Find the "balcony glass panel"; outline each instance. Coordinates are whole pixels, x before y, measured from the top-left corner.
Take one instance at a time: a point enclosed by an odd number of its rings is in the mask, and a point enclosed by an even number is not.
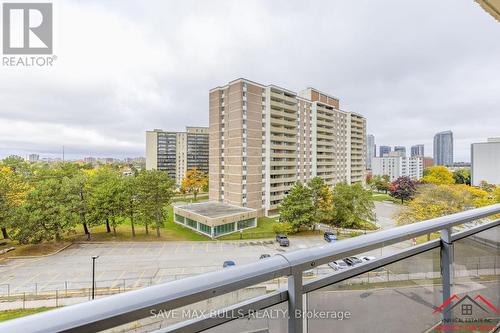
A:
[[[500,309],[500,227],[496,227],[454,242],[454,263],[455,282],[451,293],[457,296],[450,304],[454,319],[453,324],[458,326],[465,331],[494,331],[493,327],[500,323],[500,313],[494,311]]]
[[[306,295],[307,327],[309,333],[334,332],[423,332],[431,328],[441,320],[441,315],[432,313],[442,302],[442,296],[439,249],[434,249],[344,281],[323,288]]]
[[[247,333],[251,332],[268,333],[286,333],[288,332],[287,328],[288,304],[284,302],[269,308],[256,312],[250,316],[234,320],[208,330],[202,331],[206,333]]]

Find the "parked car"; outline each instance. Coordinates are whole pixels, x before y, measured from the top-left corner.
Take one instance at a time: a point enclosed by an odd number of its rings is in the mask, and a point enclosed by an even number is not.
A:
[[[328,265],[333,269],[336,271],[343,270],[348,268],[348,266],[345,261],[341,260],[337,260],[339,261],[330,262]]]
[[[344,260],[348,266],[356,266],[364,262],[362,260],[358,258],[353,256],[354,257],[348,257],[344,259]]]
[[[332,232],[326,232],[325,231],[324,236],[325,241],[329,242],[336,241],[337,239],[336,235]]]
[[[271,255],[269,254],[261,254],[260,258],[258,259],[263,259],[271,257]]]
[[[360,258],[363,262],[371,261],[376,259],[376,257],[372,256],[364,256]]]
[[[223,268],[228,268],[236,266],[236,265],[234,261],[224,261],[223,266]]]
[[[290,243],[289,244],[289,240],[287,236],[283,234],[280,234],[276,235],[276,240],[279,244],[280,246],[284,247],[288,247]]]

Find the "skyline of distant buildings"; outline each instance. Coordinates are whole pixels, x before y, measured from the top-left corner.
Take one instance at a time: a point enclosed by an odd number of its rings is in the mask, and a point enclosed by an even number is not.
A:
[[[383,176],[385,175],[389,176],[391,182],[401,177],[409,177],[418,181],[423,175],[423,157],[419,156],[411,157],[404,156],[401,151],[395,151],[380,157],[374,157],[372,161],[372,175],[377,176]]]

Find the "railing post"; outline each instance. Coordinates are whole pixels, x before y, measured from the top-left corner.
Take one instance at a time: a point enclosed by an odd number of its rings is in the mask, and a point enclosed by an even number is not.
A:
[[[303,333],[303,290],[302,271],[297,271],[288,277],[288,292],[289,296],[288,305],[288,311],[289,315],[288,322],[288,333]]]
[[[451,228],[441,230],[441,236],[440,259],[442,279],[443,293],[442,292],[443,303],[447,301],[452,295],[453,280],[454,272],[453,261],[454,263],[453,243],[451,238],[452,232]],[[450,324],[453,318],[453,312],[446,309],[443,312],[443,322],[445,325]]]

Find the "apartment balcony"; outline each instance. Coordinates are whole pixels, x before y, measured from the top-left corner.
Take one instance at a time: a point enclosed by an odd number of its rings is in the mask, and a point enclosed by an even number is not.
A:
[[[284,152],[282,153],[271,153],[271,156],[274,158],[281,158],[294,159],[298,156],[297,155],[295,151],[287,153]]]
[[[280,192],[287,191],[289,190],[291,186],[279,185],[280,186],[272,187],[271,186],[270,191],[273,192]]]
[[[289,150],[295,151],[296,149],[296,143],[284,144],[281,142],[278,144],[271,142],[271,149]]]
[[[295,173],[295,168],[293,169],[288,169],[274,170],[270,170],[270,175],[276,175],[291,174]]]
[[[192,332],[221,333],[248,332],[290,332],[294,333],[351,332],[438,332],[459,324],[456,320],[469,314],[469,326],[482,319],[484,332],[495,332],[500,322],[498,316],[500,278],[499,253],[500,233],[500,203],[430,220],[371,233],[319,246],[284,252],[274,256],[247,264],[152,286],[5,322],[0,325],[0,332],[94,332],[106,330],[143,332],[150,331],[168,333]],[[370,251],[378,253],[377,257],[343,269],[333,270],[327,264],[351,256],[359,256]],[[411,239],[438,233],[438,238],[415,245],[411,245]],[[246,292],[249,297],[237,302],[232,294]],[[264,286],[262,294],[255,296],[250,294],[258,286]],[[206,312],[182,312],[199,308],[200,304]],[[176,317],[164,317],[172,313],[183,314]],[[160,310],[164,316],[154,317]]]
[[[293,161],[272,161],[270,162],[271,166],[278,166],[276,167],[283,166],[292,166],[296,167],[297,163],[295,160]]]
[[[286,176],[286,175],[279,178],[270,178],[269,182],[271,183],[269,184],[277,184],[282,183],[295,182],[296,180],[296,176],[295,173],[292,177],[292,175]]]
[[[277,125],[279,126],[284,125],[282,126],[287,126],[291,127],[296,126],[296,124],[295,120],[288,120],[283,118],[281,119],[271,117],[270,119],[270,123],[273,125]]]
[[[294,128],[289,128],[272,126],[271,124],[270,129],[271,133],[281,133],[285,134],[296,135],[296,129]]]
[[[317,138],[320,139],[324,139],[329,141],[326,142],[330,143],[333,143],[333,135],[329,134],[325,134],[318,132],[317,134]]]
[[[297,100],[295,98],[287,96],[286,95],[274,92],[271,91],[271,97],[279,99],[286,101],[290,103],[297,103]]]
[[[292,111],[271,109],[271,114],[272,116],[281,117],[289,120],[295,122],[297,118],[297,114],[293,109]]]
[[[296,144],[296,140],[295,136],[291,137],[289,136],[279,135],[273,134],[271,133],[270,137],[271,141],[275,141],[279,142],[279,141],[283,142],[287,142]],[[295,135],[295,131],[294,134]]]
[[[296,104],[292,105],[287,104],[285,103],[272,100],[271,99],[270,104],[271,106],[277,108],[292,111],[297,112],[298,108]],[[273,109],[272,111],[274,111]]]

